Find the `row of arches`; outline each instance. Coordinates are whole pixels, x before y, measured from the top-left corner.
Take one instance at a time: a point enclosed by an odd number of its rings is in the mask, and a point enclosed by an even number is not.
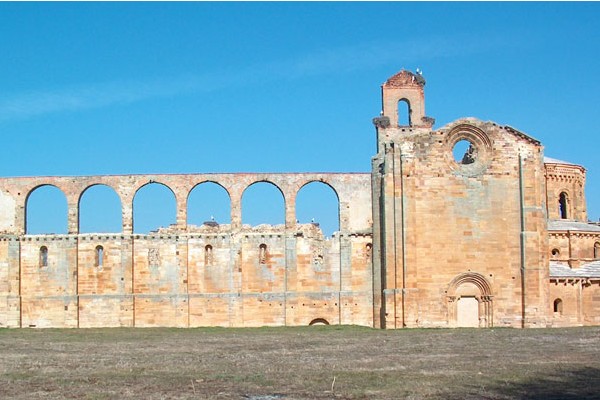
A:
[[[97,184],[89,187],[80,194],[78,209],[78,233],[92,233],[121,232],[123,228],[123,205],[119,196],[112,187],[102,184]],[[68,209],[66,197],[58,187],[49,184],[37,187],[29,193],[25,206],[25,233],[30,234],[60,234],[67,233],[67,219]],[[147,233],[176,223],[177,203],[174,193],[168,186],[158,182],[151,182],[138,189],[133,199],[133,233]],[[339,212],[339,199],[336,191],[326,183],[315,181],[306,184],[299,189],[294,200],[297,223],[318,222],[325,234],[329,236],[340,229]],[[252,225],[267,224],[276,225],[285,223],[285,200],[280,189],[271,182],[255,182],[246,188],[242,195],[241,205],[242,223]],[[231,223],[231,201],[228,191],[216,182],[204,182],[194,187],[189,193],[187,200],[187,225],[200,225],[206,222],[225,224]]]
[[[600,259],[600,242],[596,242],[593,244],[592,253],[592,258],[595,259]],[[559,248],[553,248],[551,251],[551,258],[559,258],[561,253]]]

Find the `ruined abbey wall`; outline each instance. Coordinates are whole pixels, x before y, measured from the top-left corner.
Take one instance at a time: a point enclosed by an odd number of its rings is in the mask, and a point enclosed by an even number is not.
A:
[[[434,130],[434,119],[425,114],[424,77],[402,70],[382,85],[382,113],[374,119],[377,149],[370,173],[130,175],[112,176],[0,178],[0,327],[205,326],[242,327],[271,325],[352,324],[391,329],[409,327],[530,327],[600,325],[600,225],[587,221],[584,167],[545,157],[541,142],[509,126],[465,117]],[[67,209],[67,234],[27,234],[27,204],[31,192],[44,185],[53,185],[66,195]],[[147,234],[134,233],[133,200],[140,189],[149,184],[161,183],[172,191],[176,204],[175,223]],[[88,188],[97,185],[112,187],[120,200],[122,229],[113,233],[80,233],[80,200]],[[312,181],[328,185],[338,197],[339,231],[326,238],[317,223],[299,224],[296,214],[296,200],[299,190]],[[241,201],[245,190],[256,182],[271,182],[284,196],[285,219],[282,225],[243,225]],[[228,225],[207,220],[202,226],[188,225],[188,200],[193,189],[204,182],[217,183],[228,193],[231,213]]]
[[[47,327],[147,326],[230,326],[307,325],[314,322],[372,325],[371,247],[370,227],[371,209],[369,196],[370,176],[366,174],[216,174],[212,175],[179,175],[7,178],[0,180],[4,204],[14,204],[14,209],[4,214],[0,244],[0,326]],[[94,184],[105,184],[115,189],[121,199],[123,214],[123,232],[107,234],[78,234],[78,202],[85,190]],[[172,189],[177,200],[177,224],[146,235],[132,233],[133,198],[138,189],[150,182],[160,182]],[[65,235],[25,235],[26,196],[41,185],[53,185],[61,189],[67,196],[69,233]],[[295,216],[295,195],[302,186],[314,180],[332,186],[339,198],[340,231],[326,239],[317,224],[297,224]],[[253,183],[267,180],[277,186],[285,197],[286,225],[252,227],[241,224],[241,198],[243,191]],[[231,224],[199,227],[186,225],[186,198],[194,186],[205,181],[217,182],[226,189],[231,199]],[[102,248],[102,264],[98,264],[98,248]],[[46,253],[41,261],[42,248]]]

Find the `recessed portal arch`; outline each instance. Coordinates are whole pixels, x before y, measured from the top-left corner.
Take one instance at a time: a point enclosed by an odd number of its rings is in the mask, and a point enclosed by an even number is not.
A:
[[[483,275],[472,272],[467,272],[459,275],[453,279],[449,285],[447,292],[448,310],[448,324],[452,327],[489,327],[493,326],[493,310],[491,285]]]

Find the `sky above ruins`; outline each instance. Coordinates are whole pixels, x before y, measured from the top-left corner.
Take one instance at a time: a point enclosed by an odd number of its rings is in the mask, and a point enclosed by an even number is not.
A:
[[[600,219],[600,172],[598,128],[594,122],[600,102],[600,3],[382,3],[0,3],[0,129],[4,139],[1,176],[222,172],[368,172],[375,149],[375,130],[370,120],[380,112],[380,84],[401,69],[423,69],[426,80],[426,114],[435,118],[437,128],[461,117],[471,116],[511,126],[542,141],[547,156],[584,165],[588,169],[587,195],[589,219]],[[283,222],[283,215],[259,194],[255,203],[257,220],[246,222]],[[317,218],[330,231],[334,223],[318,212],[334,195],[324,201],[318,189],[307,202],[315,205],[301,219]],[[202,219],[213,213],[203,209],[198,212]]]

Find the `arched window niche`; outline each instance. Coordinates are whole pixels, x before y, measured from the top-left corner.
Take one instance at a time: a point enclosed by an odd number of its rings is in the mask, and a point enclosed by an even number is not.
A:
[[[266,264],[267,262],[267,254],[268,256],[267,249],[267,245],[263,243],[259,245],[259,264]]]
[[[45,246],[41,246],[39,252],[39,268],[48,267],[48,248]]]
[[[213,249],[212,245],[208,244],[205,246],[204,261],[205,266],[209,266],[213,264]]]
[[[559,298],[558,298],[554,300],[553,305],[553,311],[555,314],[562,315],[563,311],[563,301]]]
[[[596,259],[600,259],[600,242],[596,242],[594,245],[593,254],[593,258]]]
[[[569,218],[568,207],[568,197],[567,193],[563,192],[561,192],[559,196],[559,213],[560,219],[565,219]]]
[[[103,246],[99,245],[95,247],[95,267],[99,267],[100,268],[103,266],[104,262],[104,250]]]

